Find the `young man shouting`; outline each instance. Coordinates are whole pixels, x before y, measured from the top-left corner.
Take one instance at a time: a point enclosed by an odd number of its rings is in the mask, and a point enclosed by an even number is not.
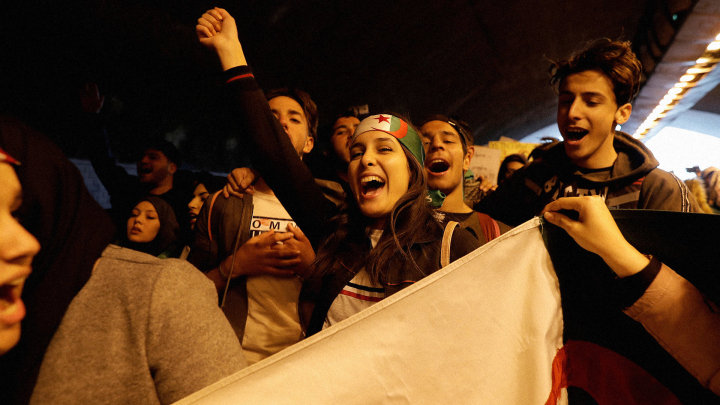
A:
[[[626,123],[632,111],[631,102],[638,92],[641,73],[641,64],[632,52],[630,43],[599,39],[567,60],[554,63],[550,68],[551,84],[556,87],[558,94],[557,124],[564,141],[550,148],[542,158],[519,170],[491,195],[476,204],[474,208],[510,225],[517,225],[539,214],[545,205],[561,197],[600,195],[609,208],[668,210],[687,212],[701,212],[695,199],[677,177],[658,168],[658,162],[644,145],[627,134],[616,130],[617,125]]]
[[[445,221],[454,221],[459,222],[460,226],[471,231],[482,245],[500,235],[500,230],[497,223],[487,215],[475,212],[464,203],[464,176],[469,167],[474,154],[472,133],[465,122],[441,115],[433,115],[426,119],[420,129],[421,136],[426,153],[425,164],[425,173],[428,179],[428,188],[432,190],[439,190],[444,194],[445,198],[438,210],[444,217]]]

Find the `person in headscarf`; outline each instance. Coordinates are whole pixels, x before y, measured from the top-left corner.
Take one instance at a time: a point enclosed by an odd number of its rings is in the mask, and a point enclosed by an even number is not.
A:
[[[22,325],[23,333],[17,346],[0,358],[0,403],[7,405],[28,403],[45,351],[69,304],[88,280],[95,262],[105,248],[112,240],[115,229],[109,217],[89,193],[78,170],[49,139],[12,117],[0,116],[0,147],[23,164],[15,169],[23,189],[23,202],[15,214],[27,230],[39,241],[41,248],[33,262],[33,271],[26,281],[22,295],[27,313]]]
[[[39,245],[36,239],[23,228],[14,215],[22,200],[22,190],[13,166],[20,163],[0,149],[0,205],[0,355],[4,354],[19,341],[21,329],[21,321],[25,314],[25,308],[21,298],[24,282],[31,272],[32,259],[39,252]]]
[[[121,246],[162,258],[177,257],[179,252],[175,243],[179,237],[179,226],[172,207],[160,197],[149,196],[140,200],[133,209],[127,222],[127,231],[124,239],[120,242]]]

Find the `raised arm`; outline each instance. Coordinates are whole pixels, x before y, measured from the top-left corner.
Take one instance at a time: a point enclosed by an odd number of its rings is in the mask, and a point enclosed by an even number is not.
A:
[[[209,10],[198,19],[198,24],[196,27],[196,32],[201,43],[207,47],[215,50],[221,62],[223,70],[226,71],[234,67],[248,65],[238,38],[236,23],[234,19],[226,10],[217,7]]]
[[[242,52],[234,19],[224,10],[216,8],[205,13],[199,21],[197,28],[198,37],[204,45],[216,51],[225,70],[226,84],[236,102],[235,116],[240,130],[241,143],[246,146],[253,166],[259,172],[293,219],[310,241],[316,248],[325,231],[323,227],[328,217],[336,207],[325,198],[321,188],[316,184],[310,171],[298,155],[285,131],[273,114],[263,93],[258,86]]]
[[[125,169],[117,165],[109,145],[103,121],[100,112],[104,104],[105,96],[100,93],[98,87],[95,83],[86,83],[79,91],[80,104],[84,113],[82,126],[85,133],[83,145],[84,152],[87,154],[96,174],[110,196],[114,209],[120,209],[116,205],[119,199],[122,200],[128,188],[135,186],[133,177],[129,175]]]

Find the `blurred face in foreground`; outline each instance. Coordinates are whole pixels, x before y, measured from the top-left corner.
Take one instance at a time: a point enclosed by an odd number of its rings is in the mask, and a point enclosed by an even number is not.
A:
[[[21,321],[25,315],[25,307],[20,297],[25,281],[31,272],[31,262],[40,249],[39,244],[35,238],[21,226],[13,214],[19,207],[22,201],[21,186],[13,168],[7,163],[0,163],[0,355],[4,354],[17,343],[20,337]]]

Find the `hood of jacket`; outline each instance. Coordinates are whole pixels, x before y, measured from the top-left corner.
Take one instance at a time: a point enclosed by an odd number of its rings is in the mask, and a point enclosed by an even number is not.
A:
[[[550,166],[561,166],[565,169],[558,172],[573,173],[581,177],[589,185],[593,187],[623,185],[631,183],[640,177],[644,176],[657,167],[659,163],[650,150],[640,141],[623,132],[617,131],[614,136],[613,146],[618,156],[613,164],[609,178],[602,180],[593,177],[593,173],[586,174],[580,171],[578,167],[573,164],[565,152],[564,142],[560,142],[550,147],[542,157]]]

